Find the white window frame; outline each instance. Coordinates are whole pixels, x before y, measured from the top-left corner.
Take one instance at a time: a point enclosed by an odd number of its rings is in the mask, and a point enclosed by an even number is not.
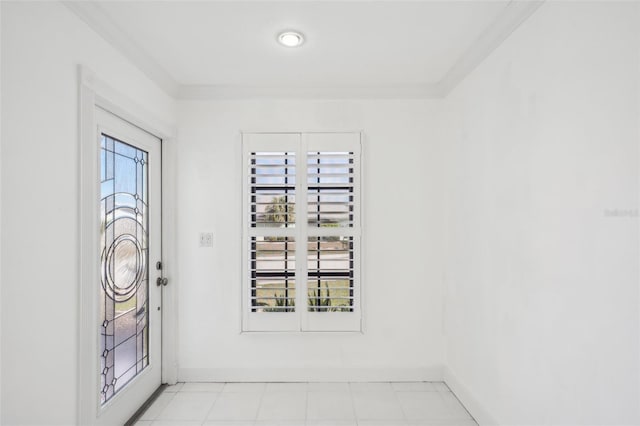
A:
[[[361,266],[362,240],[361,213],[362,171],[361,163],[362,151],[362,132],[284,132],[282,133],[242,133],[242,325],[242,332],[362,332],[362,281]],[[249,240],[252,236],[293,236],[297,242],[306,241],[308,237],[323,236],[347,236],[353,238],[353,310],[349,312],[309,312],[307,305],[307,262],[296,262],[296,307],[294,312],[251,312]],[[353,175],[355,179],[353,191],[353,226],[348,228],[324,228],[308,227],[306,222],[307,212],[307,154],[309,152],[349,151],[354,153]],[[296,152],[296,175],[295,204],[296,218],[306,218],[291,228],[251,228],[249,160],[252,152],[266,152]],[[296,244],[296,259],[307,259],[307,244]]]

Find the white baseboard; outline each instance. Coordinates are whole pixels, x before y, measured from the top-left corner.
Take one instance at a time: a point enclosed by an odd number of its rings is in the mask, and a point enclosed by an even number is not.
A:
[[[182,382],[319,382],[323,381],[336,382],[417,381],[443,381],[443,368],[439,365],[429,367],[417,368],[218,368],[214,369],[202,368],[180,368],[178,374],[178,380]]]
[[[474,395],[469,390],[448,367],[443,367],[443,373],[444,381],[458,398],[480,426],[499,425],[499,423]]]

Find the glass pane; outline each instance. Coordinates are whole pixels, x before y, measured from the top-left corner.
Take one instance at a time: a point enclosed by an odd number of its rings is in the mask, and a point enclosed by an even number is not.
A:
[[[101,207],[100,211],[101,229],[101,282],[100,303],[101,327],[100,350],[101,400],[103,404],[111,398],[144,368],[148,365],[148,233],[148,210],[147,193],[148,153],[103,134],[101,140]]]
[[[315,312],[353,312],[353,285],[354,281],[353,268],[353,237],[329,236],[325,237],[308,237],[308,256],[307,264],[308,270],[308,289],[307,297],[308,311]]]
[[[307,221],[310,227],[353,227],[354,197],[354,160],[352,152],[309,152],[307,159],[307,177],[308,193],[307,202],[308,208]]]
[[[250,178],[250,221],[252,227],[295,227],[295,189],[296,179],[295,154],[287,152],[252,152],[249,160]]]
[[[250,300],[252,312],[295,312],[295,239],[291,237],[252,237],[250,242],[251,250],[250,265],[251,283],[251,295]]]

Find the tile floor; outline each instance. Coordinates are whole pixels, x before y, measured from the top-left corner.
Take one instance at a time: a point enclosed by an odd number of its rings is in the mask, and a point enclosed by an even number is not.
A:
[[[378,382],[374,383],[181,383],[167,388],[135,425],[142,426],[189,426],[193,425],[226,426],[398,426],[421,425],[477,426],[477,424],[446,385],[441,382]]]

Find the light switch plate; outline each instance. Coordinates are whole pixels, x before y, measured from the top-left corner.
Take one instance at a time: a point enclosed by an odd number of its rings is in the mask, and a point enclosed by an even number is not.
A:
[[[200,235],[199,243],[200,247],[212,247],[213,243],[213,233],[209,232],[201,232]]]

